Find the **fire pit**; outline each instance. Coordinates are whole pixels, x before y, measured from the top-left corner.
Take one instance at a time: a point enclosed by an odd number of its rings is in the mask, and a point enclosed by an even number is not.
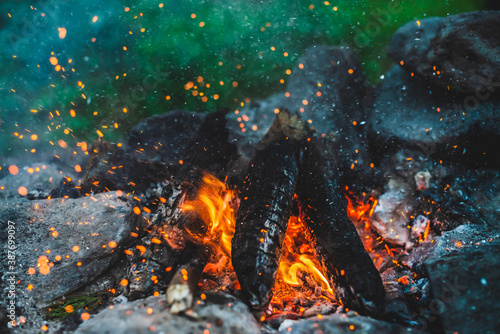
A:
[[[1,263],[3,290],[16,292],[17,308],[2,300],[0,308],[6,330],[22,333],[34,330],[85,333],[118,332],[275,333],[279,332],[440,333],[494,332],[498,326],[500,264],[496,256],[500,244],[497,146],[500,121],[497,111],[498,69],[492,68],[491,46],[499,40],[476,32],[482,21],[499,23],[497,12],[478,12],[447,18],[433,18],[409,23],[396,33],[388,51],[397,63],[376,88],[369,85],[354,53],[348,48],[315,46],[307,50],[290,76],[285,91],[234,110],[225,109],[203,115],[178,110],[146,119],[133,128],[125,144],[98,139],[91,145],[79,143],[86,156],[74,169],[85,174],[81,179],[59,173],[58,185],[49,190],[32,182],[13,193],[1,192],[0,212],[7,234],[1,236],[9,247],[14,244],[20,268],[16,273]],[[0,180],[1,189],[12,188],[24,175],[57,176],[57,165],[43,164],[26,166],[8,165],[9,175]],[[485,47],[472,50],[468,37],[456,34],[465,24]],[[474,53],[476,61],[466,65],[443,55],[451,53],[457,57]],[[457,83],[456,73],[439,74],[453,66],[466,77],[465,83]],[[484,97],[475,110],[467,110],[473,97]],[[456,38],[466,51],[454,52]],[[6,247],[2,252],[8,258],[13,256]],[[414,40],[415,33],[427,41]]]

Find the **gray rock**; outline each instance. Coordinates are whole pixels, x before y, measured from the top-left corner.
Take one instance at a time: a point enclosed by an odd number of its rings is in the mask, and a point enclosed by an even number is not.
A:
[[[500,50],[498,46],[500,42],[500,11],[478,11],[443,17],[436,17],[410,22],[400,28],[393,36],[386,52],[398,63],[403,62],[402,66],[408,73],[413,72],[435,86],[444,89],[466,94],[471,94],[478,92],[489,94],[500,86]]]
[[[447,255],[427,260],[425,264],[429,277],[434,298],[428,306],[428,310],[432,316],[439,317],[444,332],[482,333],[496,333],[500,325],[500,305],[498,301],[500,297],[500,259],[497,255],[500,251],[500,239],[495,239],[491,243],[488,238],[487,242],[451,251]]]
[[[312,319],[292,322],[293,321],[288,321],[280,327],[280,333],[286,334],[287,333],[332,333],[364,333],[368,334],[375,333],[398,334],[407,333],[411,333],[411,329],[407,329],[401,326],[394,324],[373,319],[374,318],[356,315],[352,316],[348,316],[345,314],[334,314],[332,315],[325,316],[320,319],[316,318]]]
[[[462,225],[451,231],[446,232],[440,237],[438,242],[430,255],[429,253],[429,259],[438,259],[443,256],[450,254],[450,252],[459,251],[470,248],[476,248],[481,245],[489,244],[491,239],[500,239],[500,230],[488,228],[487,226],[471,224],[469,225]]]
[[[14,271],[16,280],[21,283],[16,284],[16,303],[18,312],[17,316],[24,316],[28,326],[40,326],[41,308],[56,298],[76,290],[89,283],[108,268],[121,256],[131,237],[130,233],[137,224],[137,217],[123,200],[119,199],[115,193],[111,192],[77,199],[59,199],[28,201],[24,200],[13,200],[0,202],[0,225],[2,229],[1,241],[7,243],[7,235],[3,234],[9,223],[15,226],[15,268],[7,267],[7,260],[0,263],[3,283],[2,287],[3,295],[7,296],[6,278],[10,277],[8,273]],[[2,257],[7,258],[7,247],[1,247]],[[0,305],[5,306],[6,299],[1,299]]]
[[[500,141],[500,115],[497,111],[499,103],[497,99],[490,98],[469,106],[462,98],[436,90],[415,76],[411,76],[402,69],[394,66],[385,76],[384,80],[375,92],[374,109],[370,119],[370,130],[378,144],[380,152],[385,152],[389,149],[403,147],[417,149],[430,156],[434,156],[437,160],[444,159],[463,160],[464,163],[498,166],[499,162],[496,158],[497,149],[493,143]]]
[[[157,297],[153,296],[129,303],[116,305],[111,309],[107,308],[83,323],[74,334],[99,334],[114,333],[118,334],[135,333],[202,333],[205,329],[212,333],[261,333],[259,326],[246,305],[229,295],[217,294],[207,294],[206,300],[197,299],[201,304],[195,304],[194,308],[185,315],[171,314],[166,304],[165,295],[161,294]]]
[[[25,165],[17,165],[18,169],[17,175],[9,174],[0,179],[0,198],[10,198],[21,197],[19,190],[20,186],[26,188],[29,196],[37,198],[45,198],[49,195],[50,191],[58,187],[62,179],[66,176],[75,179],[74,173],[63,172],[60,167],[52,163],[33,162]]]

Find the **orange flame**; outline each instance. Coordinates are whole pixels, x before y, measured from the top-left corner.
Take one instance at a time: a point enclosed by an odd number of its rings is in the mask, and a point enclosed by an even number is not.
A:
[[[188,229],[185,230],[195,242],[211,245],[212,253],[211,258],[203,273],[218,279],[224,276],[234,276],[234,271],[231,261],[231,242],[234,235],[235,223],[235,213],[238,201],[236,191],[229,189],[227,185],[208,173],[203,176],[201,185],[198,190],[198,194],[194,200],[185,200],[180,206],[183,211],[195,212],[198,216],[208,227],[205,235],[200,235]],[[305,280],[319,287],[333,296],[333,292],[320,264],[316,259],[309,229],[303,223],[301,218],[293,216],[290,220],[282,249],[283,254],[280,263],[276,282],[274,287],[275,295],[293,295],[298,287],[302,288]],[[239,289],[239,283],[235,283],[235,288]],[[224,291],[224,285],[220,288]]]
[[[279,274],[283,278],[283,283],[297,287],[303,284],[299,278],[300,272],[312,279],[315,283],[323,289],[333,294],[333,292],[321,266],[315,256],[313,247],[311,245],[309,230],[303,223],[301,217],[292,216],[289,221],[284,243],[282,248],[283,252],[279,266]]]
[[[207,173],[203,177],[201,185],[199,189],[197,198],[193,200],[187,200],[181,205],[181,209],[185,211],[195,211],[208,227],[206,234],[201,238],[188,230],[186,231],[197,241],[211,246],[212,251],[212,256],[209,263],[205,268],[205,272],[215,275],[227,270],[233,271],[230,257],[231,251],[231,241],[234,235],[235,223],[235,204],[237,196],[236,191],[228,189],[227,185],[219,180],[214,176]]]

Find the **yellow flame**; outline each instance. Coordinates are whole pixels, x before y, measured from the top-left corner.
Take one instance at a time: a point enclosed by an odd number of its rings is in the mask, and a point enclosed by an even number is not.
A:
[[[323,289],[333,294],[333,291],[323,271],[322,267],[316,258],[314,252],[311,242],[308,228],[303,223],[301,218],[294,216],[290,218],[283,247],[283,254],[279,266],[279,273],[283,279],[283,283],[296,287],[303,284],[299,278],[299,272],[308,277]],[[275,289],[282,289],[285,287],[275,287]]]
[[[181,205],[181,210],[195,212],[201,218],[207,226],[207,232],[202,236],[190,231],[188,226],[187,230],[194,242],[210,245],[213,253],[210,261],[205,268],[206,273],[214,275],[233,270],[231,259],[231,242],[234,235],[235,225],[235,202],[237,198],[236,191],[229,189],[226,184],[208,173],[203,176],[196,198],[192,200],[186,200]],[[306,275],[325,290],[333,294],[330,284],[324,274],[321,266],[315,257],[314,250],[310,241],[308,229],[304,225],[299,217],[291,217],[289,223],[282,250],[284,254],[281,258],[279,268],[279,275],[281,275],[283,284],[290,286],[298,286],[302,285],[298,275]],[[274,289],[288,290],[287,286],[279,286]]]
[[[202,184],[199,189],[197,199],[190,201],[186,200],[180,208],[185,211],[195,211],[208,227],[208,230],[202,239],[198,241],[211,246],[213,253],[211,263],[223,265],[230,263],[231,245],[231,241],[234,235],[235,223],[235,212],[233,206],[234,201],[236,198],[236,192],[227,188],[225,183],[219,180],[214,176],[207,173],[202,180]],[[222,268],[216,268],[218,273]],[[197,237],[192,235],[195,239]]]

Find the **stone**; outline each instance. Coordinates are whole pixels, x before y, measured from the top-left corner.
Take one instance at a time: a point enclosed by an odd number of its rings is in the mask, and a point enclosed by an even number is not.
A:
[[[282,324],[279,329],[279,333],[295,333],[299,334],[304,333],[345,333],[382,333],[393,334],[412,333],[411,329],[407,329],[399,325],[390,323],[359,315],[349,316],[345,314],[335,314],[331,315],[328,315],[321,318],[316,317],[312,319],[295,321],[288,320]]]
[[[51,163],[37,162],[33,162],[28,164],[18,166],[18,171],[17,175],[9,174],[0,179],[0,198],[9,198],[22,197],[20,193],[20,187],[26,188],[27,192],[27,197],[40,199],[48,197],[51,191],[58,188],[61,182],[66,177],[75,179],[74,173],[68,173],[66,169],[64,173],[58,165]]]
[[[477,93],[489,95],[500,87],[500,51],[498,47],[500,43],[500,11],[477,11],[442,17],[434,17],[410,22],[399,28],[393,36],[387,48],[388,55],[409,73],[413,73],[438,88],[452,91],[467,95]]]
[[[99,334],[114,333],[118,334],[135,333],[169,333],[173,334],[194,333],[202,333],[205,329],[212,333],[261,333],[259,326],[247,306],[230,295],[224,294],[206,293],[206,299],[195,298],[201,303],[195,303],[193,309],[182,315],[172,314],[167,307],[165,295],[153,296],[128,303],[115,305],[112,309],[108,308],[93,316],[78,328],[75,334]]]
[[[184,153],[191,140],[196,134],[205,116],[204,114],[190,112],[179,110],[172,110],[172,111],[147,118],[136,125],[130,132],[127,140],[129,152],[141,159],[149,161],[153,161],[168,165],[177,164],[179,160],[184,158]]]
[[[500,101],[496,98],[491,97],[487,99],[470,101],[449,93],[436,90],[427,83],[416,76],[412,76],[399,67],[393,67],[386,75],[380,86],[375,89],[374,109],[369,120],[369,137],[373,145],[376,157],[381,157],[401,147],[415,149],[437,160],[450,161],[454,163],[458,161],[465,166],[500,166],[500,160],[496,158],[497,149],[495,143],[500,142],[500,115],[497,111]]]
[[[29,201],[25,200],[10,200],[0,202],[0,223],[2,233],[0,239],[7,245],[7,225],[15,226],[15,268],[7,268],[7,261],[0,263],[1,273],[16,272],[16,303],[18,315],[26,318],[26,326],[40,326],[42,308],[58,297],[66,295],[85,286],[105,271],[121,257],[131,238],[131,233],[138,224],[138,217],[125,202],[113,192],[75,199],[57,199]],[[7,247],[1,247],[2,257],[7,258]],[[4,280],[1,288],[5,294],[6,284]],[[0,302],[4,306],[5,299]]]
[[[484,333],[496,333],[500,325],[500,305],[498,301],[500,297],[500,259],[497,255],[500,251],[500,240],[497,232],[493,239],[488,239],[482,242],[465,247],[461,246],[449,251],[446,255],[430,259],[425,262],[425,267],[428,274],[434,299],[429,303],[428,310],[433,317],[439,317],[443,332]],[[455,245],[461,239],[455,239]]]

